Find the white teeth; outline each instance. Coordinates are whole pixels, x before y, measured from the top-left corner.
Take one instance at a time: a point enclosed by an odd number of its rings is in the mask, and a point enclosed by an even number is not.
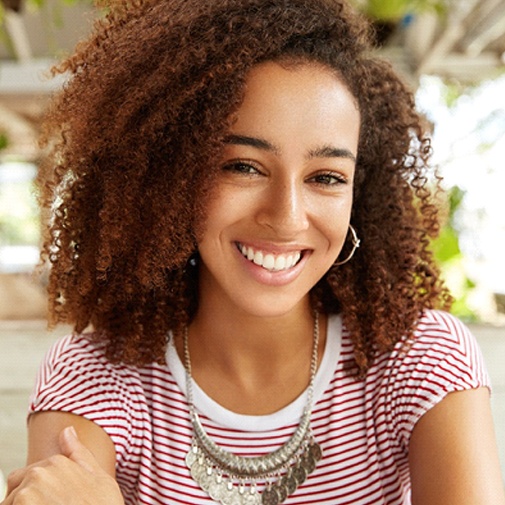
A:
[[[286,258],[286,263],[285,268],[289,268],[295,264],[295,261],[293,256],[291,255]]]
[[[269,254],[264,257],[262,266],[266,269],[269,270],[273,270],[275,266],[276,262],[276,261],[273,255]]]
[[[256,251],[250,247],[239,244],[239,249],[244,257],[269,271],[280,271],[288,269],[297,264],[301,257],[301,252],[297,252],[293,254],[275,256],[269,253],[265,254],[260,251]]]
[[[282,256],[278,256],[275,260],[273,268],[276,270],[282,270],[286,268],[286,262],[287,264],[286,258],[285,258]],[[265,268],[267,268],[266,265]]]
[[[259,251],[254,254],[253,262],[257,265],[262,266],[263,264],[263,256],[262,252],[259,252]]]

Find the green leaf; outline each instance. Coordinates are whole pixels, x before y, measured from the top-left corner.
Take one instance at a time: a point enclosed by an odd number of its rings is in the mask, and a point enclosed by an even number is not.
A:
[[[2,150],[6,148],[8,146],[9,142],[8,138],[6,134],[2,132],[0,132],[0,150]]]
[[[382,0],[369,0],[366,9],[367,14],[372,17],[379,20],[386,20],[393,21],[401,19],[407,12],[409,0],[392,0],[385,2]]]
[[[459,239],[456,231],[451,226],[447,226],[442,229],[438,238],[432,242],[432,247],[436,260],[440,263],[444,263],[459,257],[461,256],[461,251],[459,245]]]
[[[446,0],[369,0],[360,6],[362,10],[370,17],[381,21],[391,21],[395,22],[399,21],[408,14],[414,14],[430,10],[442,15],[446,10]]]
[[[452,223],[455,212],[459,209],[465,196],[466,192],[458,186],[453,186],[449,191],[449,204],[450,222]]]
[[[478,317],[474,310],[473,310],[468,306],[467,297],[463,297],[455,300],[451,308],[451,313],[457,317],[467,322],[476,322],[478,319]]]

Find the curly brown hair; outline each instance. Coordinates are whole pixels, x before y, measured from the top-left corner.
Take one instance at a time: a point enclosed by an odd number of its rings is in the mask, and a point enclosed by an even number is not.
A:
[[[50,149],[38,175],[41,205],[50,215],[41,257],[50,263],[49,284],[50,324],[72,323],[77,333],[92,324],[99,339],[105,340],[109,359],[139,365],[163,358],[169,330],[178,331],[193,318],[197,305],[197,268],[192,267],[197,241],[195,230],[204,217],[206,198],[218,169],[217,164],[233,112],[240,106],[246,77],[251,67],[263,61],[314,61],[336,70],[358,101],[362,122],[355,179],[352,221],[363,244],[349,264],[332,267],[313,290],[313,303],[321,312],[341,313],[354,341],[357,370],[366,371],[376,354],[390,349],[396,342],[410,337],[424,308],[447,307],[451,299],[440,280],[428,245],[439,229],[436,201],[438,180],[429,169],[430,144],[414,106],[413,96],[388,64],[371,55],[370,26],[342,0],[118,0],[112,3],[108,16],[97,22],[94,33],[56,71],[70,73],[70,78],[48,112],[43,144]]]

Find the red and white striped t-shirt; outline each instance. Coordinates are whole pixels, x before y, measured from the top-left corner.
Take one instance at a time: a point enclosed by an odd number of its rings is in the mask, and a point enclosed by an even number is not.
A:
[[[427,311],[417,327],[415,340],[405,353],[399,344],[392,353],[379,358],[362,381],[348,375],[345,370],[352,357],[352,344],[339,316],[332,316],[329,321],[326,349],[315,382],[314,406],[311,421],[312,430],[323,451],[323,457],[305,483],[284,502],[288,505],[302,504],[335,505],[410,505],[410,488],[408,466],[408,446],[413,427],[421,416],[450,392],[490,385],[480,351],[469,331],[454,317],[438,311]],[[178,504],[207,505],[215,503],[192,479],[184,459],[191,445],[192,432],[187,403],[184,368],[172,345],[168,345],[166,365],[153,364],[142,368],[112,364],[105,359],[101,348],[84,336],[68,336],[57,342],[49,352],[41,368],[31,401],[30,411],[58,410],[80,415],[97,423],[111,436],[117,452],[117,478],[127,504]],[[277,413],[264,416],[238,415],[218,405],[195,384],[194,401],[206,431],[216,443],[237,454],[253,456],[273,451],[285,442],[296,428],[306,400],[306,393]]]

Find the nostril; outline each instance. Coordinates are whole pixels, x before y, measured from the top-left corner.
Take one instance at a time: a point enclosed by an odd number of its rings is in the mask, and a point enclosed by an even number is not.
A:
[[[279,233],[280,236],[292,236],[300,231],[306,230],[309,222],[305,206],[299,197],[284,197],[280,192],[272,194],[270,199],[261,209],[256,216],[259,223],[272,229]]]

